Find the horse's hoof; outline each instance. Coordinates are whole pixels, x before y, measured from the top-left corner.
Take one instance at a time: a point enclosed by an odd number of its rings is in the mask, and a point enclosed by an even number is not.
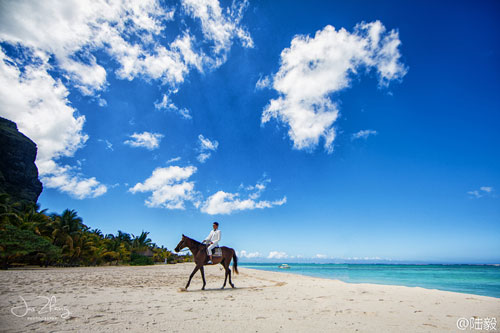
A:
[[[232,284],[231,287],[234,288],[235,288],[234,284]]]
[[[224,287],[221,287],[221,291],[222,290],[226,287],[222,286]]]
[[[179,292],[187,292],[187,288],[179,288]]]
[[[202,287],[201,290],[205,290],[205,287]]]

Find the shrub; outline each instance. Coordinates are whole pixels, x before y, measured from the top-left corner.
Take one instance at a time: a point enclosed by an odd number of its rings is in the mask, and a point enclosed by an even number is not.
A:
[[[134,253],[133,254],[132,252],[131,257],[130,265],[153,265],[154,263],[153,259],[140,254]]]
[[[57,259],[61,254],[61,250],[42,237],[39,236],[28,230],[23,230],[9,224],[6,224],[0,231],[0,258],[2,262],[2,268],[7,269],[11,263],[17,260],[24,263],[31,256],[39,257],[39,261],[47,264],[52,261]]]

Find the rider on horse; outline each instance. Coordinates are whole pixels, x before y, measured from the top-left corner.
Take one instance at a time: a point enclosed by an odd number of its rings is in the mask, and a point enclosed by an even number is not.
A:
[[[213,225],[213,229],[207,237],[203,242],[210,246],[207,247],[207,252],[210,257],[210,262],[209,260],[208,264],[212,264],[212,250],[216,247],[217,247],[219,242],[221,239],[221,232],[218,228],[219,224],[218,222],[214,222]]]

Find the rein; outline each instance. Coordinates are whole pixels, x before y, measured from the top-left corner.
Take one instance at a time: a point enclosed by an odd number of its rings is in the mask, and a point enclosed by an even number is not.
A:
[[[197,246],[200,247],[198,246],[203,245],[207,246],[204,244],[196,241],[196,240],[186,237],[190,240],[196,243],[198,243]],[[191,251],[189,248],[189,246],[187,249],[181,250],[175,253],[179,253]],[[186,247],[188,246],[186,245],[185,245]]]

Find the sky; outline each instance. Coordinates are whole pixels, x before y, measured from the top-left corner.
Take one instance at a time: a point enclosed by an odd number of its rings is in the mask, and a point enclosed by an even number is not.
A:
[[[0,1],[0,115],[17,123],[20,130],[38,144],[37,166],[44,189],[38,202],[51,212],[76,209],[87,225],[105,233],[149,231],[153,241],[172,250],[183,234],[201,240],[208,235],[214,220],[220,222],[222,245],[235,248],[243,261],[407,261],[461,263],[500,263],[500,96],[500,4],[496,1],[376,1],[220,1],[214,0],[148,1],[22,1]]]

